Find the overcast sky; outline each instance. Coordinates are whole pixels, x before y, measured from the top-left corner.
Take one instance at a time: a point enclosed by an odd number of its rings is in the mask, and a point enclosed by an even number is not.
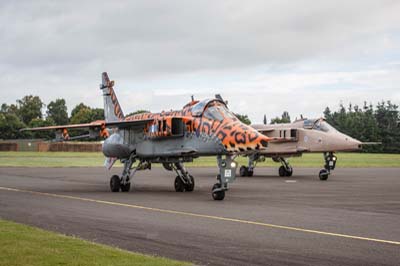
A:
[[[28,94],[39,95],[46,104],[57,98],[65,98],[70,112],[76,104],[83,102],[93,107],[103,107],[99,85],[101,72],[107,71],[112,79],[116,81],[115,90],[125,113],[141,109],[157,111],[181,108],[189,100],[192,93],[198,99],[213,97],[218,92],[227,100],[232,111],[249,115],[253,122],[261,122],[264,113],[270,119],[287,110],[293,118],[302,114],[309,117],[320,116],[327,105],[336,110],[341,102],[346,105],[350,102],[361,105],[366,101],[374,104],[381,100],[389,100],[400,105],[400,1],[184,1],[103,1],[44,1],[0,1],[0,103],[12,103]]]

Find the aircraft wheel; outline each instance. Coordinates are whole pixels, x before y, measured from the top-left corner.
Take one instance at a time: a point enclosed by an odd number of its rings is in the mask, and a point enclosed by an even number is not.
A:
[[[284,167],[285,166],[280,166],[279,169],[279,176],[282,177],[286,176],[286,171]]]
[[[244,166],[241,166],[240,169],[239,173],[240,171],[240,176],[243,177],[248,176],[248,168]]]
[[[175,191],[178,192],[184,192],[185,189],[185,185],[179,176],[177,176],[174,183]]]
[[[189,180],[190,178],[191,184],[189,185],[190,184],[185,185],[185,190],[188,192],[192,192],[194,190],[195,184],[194,177],[192,175],[188,174]]]
[[[293,168],[290,166],[289,165],[289,170],[286,170],[286,176],[290,177],[291,175],[292,177],[293,172]]]
[[[127,183],[124,185],[125,184],[120,184],[121,191],[124,192],[129,192],[131,185],[131,183]]]
[[[328,171],[325,169],[321,169],[319,173],[319,177],[321,181],[326,181],[328,179],[329,175]]]
[[[254,171],[252,170],[248,170],[247,176],[252,177],[254,173]]]
[[[225,196],[225,191],[223,190],[218,191],[214,192],[214,189],[220,188],[222,186],[218,183],[214,184],[214,185],[212,189],[213,193],[212,191],[212,196],[214,200],[223,200]]]
[[[110,188],[112,192],[119,192],[121,187],[121,184],[120,179],[118,175],[113,175],[110,180]]]

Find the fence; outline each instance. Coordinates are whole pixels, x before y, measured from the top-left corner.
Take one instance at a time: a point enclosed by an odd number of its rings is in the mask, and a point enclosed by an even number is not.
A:
[[[28,140],[6,140],[0,141],[0,151],[23,151],[46,152],[99,152],[102,150],[102,144],[98,142],[47,142],[40,139],[32,139]]]

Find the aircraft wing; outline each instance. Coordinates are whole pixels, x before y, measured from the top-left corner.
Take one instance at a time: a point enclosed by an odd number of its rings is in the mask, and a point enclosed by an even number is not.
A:
[[[71,139],[84,138],[88,137],[91,138],[95,138],[99,135],[105,138],[109,136],[109,131],[108,133],[107,128],[137,128],[135,129],[143,128],[149,123],[153,122],[153,119],[145,119],[141,120],[123,121],[107,122],[103,121],[105,120],[100,120],[89,123],[78,124],[64,125],[51,126],[31,128],[24,128],[19,131],[43,131],[54,130],[58,132],[56,139],[71,140]],[[84,135],[70,138],[68,132],[69,129],[84,129],[89,130],[89,134]]]
[[[104,126],[108,128],[125,128],[139,126],[143,126],[149,123],[150,122],[155,121],[152,119],[145,119],[141,120],[123,121],[110,122],[106,122],[101,120],[88,123],[78,124],[64,125],[50,126],[44,127],[28,128],[24,128],[19,131],[44,131],[49,130],[70,129],[85,129],[99,127]]]
[[[85,129],[97,127],[101,127],[104,123],[104,121],[95,121],[95,122],[79,124],[64,125],[52,126],[41,127],[31,128],[24,128],[19,131],[42,131],[53,130],[72,129]]]

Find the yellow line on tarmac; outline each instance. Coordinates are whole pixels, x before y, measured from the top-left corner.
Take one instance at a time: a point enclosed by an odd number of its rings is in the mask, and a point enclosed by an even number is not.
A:
[[[301,228],[288,226],[278,225],[260,222],[239,219],[224,217],[209,215],[192,213],[188,212],[156,208],[137,205],[114,202],[73,196],[33,191],[21,189],[4,187],[0,187],[0,191],[1,190],[26,193],[43,196],[76,200],[110,205],[126,207],[145,210],[150,211],[171,214],[176,214],[181,215],[208,219],[215,220],[232,222],[259,226],[273,228],[302,232],[309,233],[353,239],[360,240],[376,242],[389,244],[400,245],[400,241],[395,241],[371,238],[344,234],[321,231]]]

